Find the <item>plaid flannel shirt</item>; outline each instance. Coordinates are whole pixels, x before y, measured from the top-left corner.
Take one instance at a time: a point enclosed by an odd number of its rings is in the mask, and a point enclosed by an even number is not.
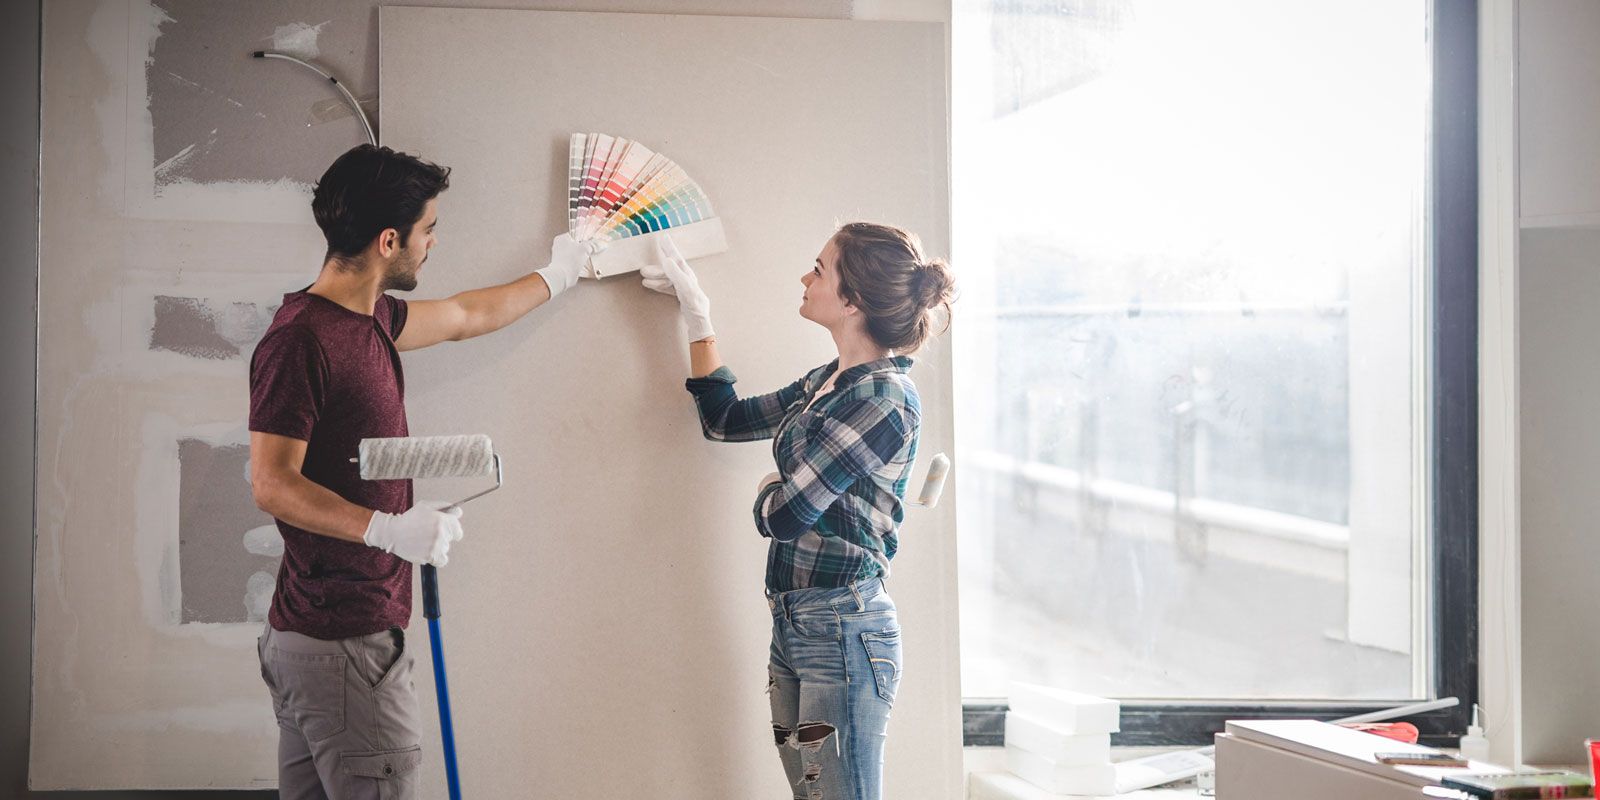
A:
[[[839,374],[834,389],[811,405],[818,391],[837,367],[837,360],[816,369],[778,392],[741,399],[732,387],[737,378],[725,367],[685,383],[697,403],[704,435],[712,441],[737,442],[774,439],[773,452],[781,479],[760,491],[753,507],[756,528],[770,539],[766,583],[773,592],[814,587],[833,588],[887,574],[898,544],[898,528],[904,517],[903,497],[916,454],[920,424],[920,399],[908,374],[911,358],[894,357],[858,365]]]

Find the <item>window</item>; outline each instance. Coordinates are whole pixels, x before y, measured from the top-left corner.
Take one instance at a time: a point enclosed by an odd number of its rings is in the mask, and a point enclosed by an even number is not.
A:
[[[1457,695],[1464,705],[1420,720],[1429,735],[1459,734],[1476,693],[1476,255],[1475,10],[1468,0],[1363,0],[1341,3],[1271,0],[984,0],[957,8],[953,36],[954,253],[964,281],[956,346],[963,681],[970,743],[995,743],[1009,681],[1044,683],[1124,699],[1124,743],[1205,742],[1229,715],[1338,716],[1402,702]]]

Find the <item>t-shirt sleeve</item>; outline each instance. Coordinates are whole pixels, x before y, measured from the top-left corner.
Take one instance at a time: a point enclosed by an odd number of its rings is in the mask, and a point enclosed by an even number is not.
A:
[[[390,309],[389,316],[389,334],[391,339],[396,340],[400,337],[408,317],[408,306],[407,301],[384,294],[382,298],[387,301]]]
[[[327,360],[319,342],[309,329],[299,326],[288,326],[271,331],[256,347],[250,366],[250,430],[308,441],[326,401],[329,377]]]

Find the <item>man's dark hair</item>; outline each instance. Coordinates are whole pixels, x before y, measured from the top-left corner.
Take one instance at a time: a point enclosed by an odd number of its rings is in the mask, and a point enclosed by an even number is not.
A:
[[[344,153],[329,167],[316,185],[312,205],[314,216],[328,243],[327,259],[357,257],[384,229],[393,228],[399,232],[402,244],[406,242],[415,223],[421,218],[427,202],[447,189],[449,169],[385,147],[362,144]]]

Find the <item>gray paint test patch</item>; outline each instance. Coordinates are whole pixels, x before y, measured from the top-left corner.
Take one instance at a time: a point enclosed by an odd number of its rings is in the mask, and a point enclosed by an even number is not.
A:
[[[179,563],[182,622],[256,622],[264,620],[280,558],[252,552],[245,539],[247,533],[274,521],[256,508],[246,475],[249,453],[247,444],[215,445],[197,438],[178,441],[180,469],[179,504]]]
[[[251,58],[253,50],[273,50],[313,60],[336,76],[358,97],[374,95],[377,89],[376,10],[370,3],[330,3],[325,0],[275,0],[271,2],[217,2],[213,0],[154,0],[150,9],[159,32],[151,47],[145,70],[153,134],[153,163],[155,191],[174,184],[231,182],[270,183],[286,180],[310,187],[337,156],[366,138],[358,122],[318,109],[340,96],[327,82],[299,65]]]
[[[238,358],[256,343],[269,327],[277,307],[264,307],[251,303],[213,303],[204,299],[159,295],[154,298],[154,323],[150,332],[149,349],[170,351],[197,358],[212,359]]]

